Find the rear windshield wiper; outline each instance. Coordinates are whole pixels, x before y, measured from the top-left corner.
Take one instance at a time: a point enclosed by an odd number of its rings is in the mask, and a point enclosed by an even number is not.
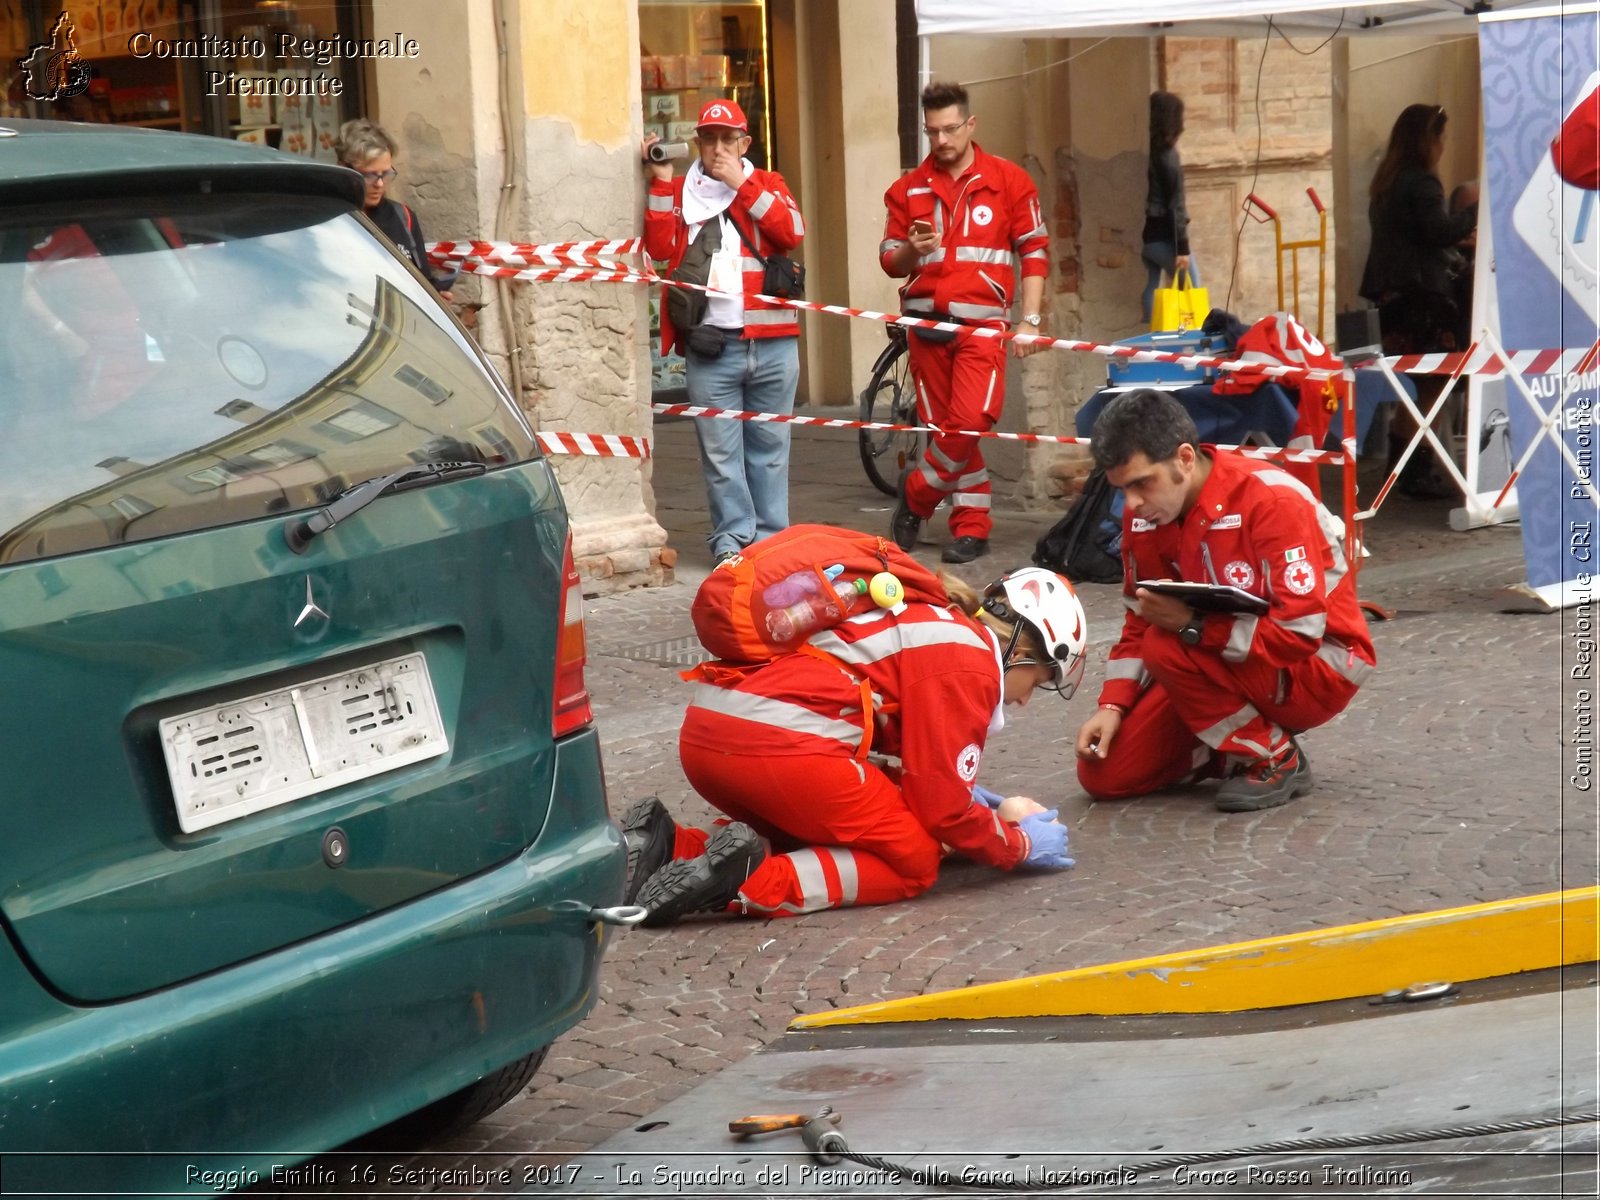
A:
[[[483,474],[487,469],[486,464],[479,462],[449,461],[419,464],[369,479],[345,489],[330,503],[305,517],[291,520],[284,527],[285,541],[295,554],[303,553],[314,537],[353,515],[384,494],[400,492],[446,480]]]

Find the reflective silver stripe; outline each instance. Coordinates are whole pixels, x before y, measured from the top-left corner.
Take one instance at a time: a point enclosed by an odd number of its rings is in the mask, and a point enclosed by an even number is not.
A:
[[[1325,639],[1317,651],[1317,657],[1321,658],[1341,676],[1358,687],[1371,675],[1375,668],[1355,654],[1347,647],[1333,639]]]
[[[897,625],[849,643],[830,630],[814,635],[809,640],[810,644],[845,663],[861,665],[883,661],[904,650],[943,646],[962,646],[987,649],[988,645],[979,634],[966,625],[952,622],[910,623]],[[855,735],[851,745],[859,744],[860,729],[853,726]]]
[[[841,896],[838,902],[839,906],[852,906],[857,902],[859,891],[859,877],[853,853],[849,850],[837,848],[827,848],[826,852],[832,857],[840,880]]]
[[[917,261],[919,265],[925,265],[943,262],[945,258],[945,248],[941,246],[930,252],[929,254],[919,257]]]
[[[952,303],[949,307],[949,316],[969,320],[997,320],[1004,319],[1007,314],[1007,309],[995,306],[961,303]]]
[[[933,312],[933,301],[931,297],[918,297],[916,298],[906,298],[902,305],[903,311],[910,313]]]
[[[690,705],[694,707],[763,725],[838,741],[854,750],[862,740],[861,725],[826,717],[797,704],[731,690],[704,683],[695,683]]]
[[[947,472],[955,472],[966,465],[965,460],[959,463],[944,452],[937,442],[930,442],[929,455],[937,465]]]
[[[1253,642],[1259,619],[1256,615],[1240,615],[1235,617],[1227,642],[1220,654],[1224,661],[1241,662],[1247,659],[1249,650]]]
[[[744,323],[748,326],[758,325],[771,326],[797,324],[797,314],[788,308],[746,309]]]
[[[978,487],[989,482],[990,477],[986,467],[970,472],[957,478],[953,481],[953,487],[958,490]]]
[[[1273,468],[1255,472],[1255,477],[1261,481],[1272,486],[1286,487],[1314,504],[1318,502],[1305,484],[1288,473],[1280,469]]]
[[[1124,606],[1129,612],[1137,612],[1141,609],[1139,600],[1124,593],[1122,598]]]
[[[1272,754],[1272,748],[1250,739],[1242,738],[1235,738],[1235,745],[1251,752],[1258,758],[1265,758]]]
[[[1044,237],[1048,238],[1048,229],[1042,222],[1014,240],[1019,245],[1027,241],[1037,238]]]
[[[1013,253],[1008,249],[999,249],[984,247],[963,245],[956,247],[955,257],[958,262],[979,262],[1003,265],[1010,265]]]
[[[886,238],[880,244],[880,255],[894,252],[908,243],[900,239]]]
[[[830,907],[825,876],[816,850],[804,849],[785,854],[792,864],[802,894],[801,912],[816,911]]]
[[[1049,255],[1047,250],[1037,250],[1024,253],[1021,256],[1024,260],[1037,259],[1048,263]]]
[[[953,492],[950,499],[953,507],[959,508],[990,509],[992,505],[992,496],[987,493]]]
[[[797,241],[805,236],[805,227],[803,217],[797,208],[790,207],[792,231]]]
[[[671,212],[674,207],[674,199],[672,195],[664,195],[648,194],[647,199],[647,207],[648,211]]]
[[[1114,680],[1143,679],[1146,674],[1145,665],[1142,659],[1134,658],[1113,658],[1107,660],[1105,676],[1107,680]]]
[[[933,189],[930,187],[909,187],[907,190],[907,196],[917,195],[932,194]]]
[[[1247,704],[1232,714],[1212,726],[1197,733],[1198,738],[1215,749],[1219,749],[1229,736],[1260,715],[1253,706]],[[1248,745],[1243,741],[1239,741],[1239,745]]]
[[[750,206],[749,213],[752,219],[759,221],[767,212],[777,200],[776,195],[769,191],[762,191],[754,203]]]
[[[997,371],[991,370],[988,384],[986,389],[982,411],[986,414],[991,414],[991,403],[995,397],[995,391],[999,376]],[[1003,405],[1003,394],[1001,400]]]
[[[759,272],[764,270],[765,266],[763,262],[748,255],[742,255],[740,259],[740,269],[744,272]]]
[[[1313,639],[1320,639],[1326,631],[1327,621],[1326,613],[1321,612],[1309,614],[1290,620],[1274,620],[1283,628],[1291,632]]]

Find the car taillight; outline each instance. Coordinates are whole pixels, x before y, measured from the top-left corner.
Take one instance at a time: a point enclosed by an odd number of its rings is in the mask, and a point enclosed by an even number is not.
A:
[[[552,727],[553,735],[559,738],[591,724],[593,717],[590,696],[585,683],[586,642],[580,577],[575,568],[569,534],[564,553],[561,615],[557,638]]]

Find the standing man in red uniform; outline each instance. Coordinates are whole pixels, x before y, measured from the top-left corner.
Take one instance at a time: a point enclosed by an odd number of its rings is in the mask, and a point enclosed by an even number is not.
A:
[[[908,280],[901,290],[904,314],[1018,333],[1042,333],[1044,284],[1048,269],[1048,238],[1035,185],[1024,170],[983,150],[973,139],[976,124],[964,87],[937,81],[923,90],[921,100],[930,155],[886,191],[887,219],[879,259],[887,275]],[[922,525],[942,499],[949,498],[952,541],[941,556],[944,562],[965,563],[989,552],[991,486],[978,439],[969,433],[942,433],[931,438],[923,462],[906,472],[890,533],[903,550],[912,551]],[[999,419],[1005,392],[1005,340],[912,328],[909,365],[924,420],[947,430],[986,431]],[[1015,324],[1010,320],[1019,276],[1014,259],[1020,260],[1021,311]],[[1041,349],[1037,344],[1013,342],[1018,358]]]
[[[1076,746],[1080,783],[1097,800],[1145,795],[1186,779],[1211,777],[1231,762],[1241,768],[1223,781],[1216,803],[1222,811],[1253,811],[1283,804],[1312,789],[1311,769],[1294,735],[1327,722],[1347,707],[1377,661],[1341,544],[1342,524],[1281,466],[1198,445],[1196,426],[1183,406],[1166,393],[1142,388],[1114,399],[1095,422],[1091,440],[1095,462],[1125,497],[1123,541],[1125,624],[1110,654],[1098,710],[1079,730]],[[1268,601],[1266,614],[1202,613],[1177,598],[1136,586],[1137,581],[1162,579],[1233,586]]]

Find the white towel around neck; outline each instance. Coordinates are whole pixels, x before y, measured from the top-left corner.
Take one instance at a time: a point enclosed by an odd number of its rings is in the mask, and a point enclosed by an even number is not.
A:
[[[712,217],[724,212],[732,202],[735,190],[722,181],[705,173],[700,162],[697,158],[686,173],[683,190],[682,211],[684,220],[691,228],[691,235],[696,227]],[[755,169],[748,159],[741,159],[743,177],[748,179]]]

